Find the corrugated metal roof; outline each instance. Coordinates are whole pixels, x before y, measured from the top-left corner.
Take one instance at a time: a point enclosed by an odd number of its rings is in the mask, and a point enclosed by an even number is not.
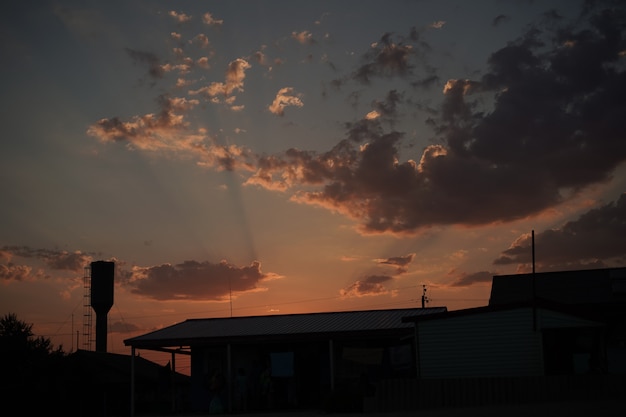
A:
[[[187,345],[196,342],[209,341],[213,339],[272,337],[304,335],[341,334],[372,331],[372,332],[402,329],[412,329],[413,323],[402,323],[402,317],[441,313],[447,311],[446,307],[423,308],[337,312],[280,315],[192,319],[143,335],[124,340],[125,346],[146,347],[161,347]]]

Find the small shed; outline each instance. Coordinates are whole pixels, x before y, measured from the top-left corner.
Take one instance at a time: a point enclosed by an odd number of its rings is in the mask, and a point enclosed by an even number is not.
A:
[[[626,268],[612,268],[543,272],[523,274],[493,276],[489,307],[505,306],[512,303],[531,303],[533,299],[545,300],[566,308],[594,321],[604,324],[604,337],[602,342],[605,346],[606,354],[600,365],[603,371],[613,374],[626,374]],[[555,331],[546,337],[554,337]]]
[[[407,317],[403,320],[415,323],[417,370],[419,378],[514,377],[587,373],[592,365],[604,357],[603,334],[604,324],[574,314],[552,304],[540,302],[535,304],[525,303],[481,307],[424,316]]]

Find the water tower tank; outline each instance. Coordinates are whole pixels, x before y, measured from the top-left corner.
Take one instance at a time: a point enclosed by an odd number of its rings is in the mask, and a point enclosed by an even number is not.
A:
[[[114,262],[106,261],[96,261],[91,263],[91,287],[90,304],[96,314],[96,351],[106,352],[107,348],[107,318],[109,310],[113,306],[114,292]]]

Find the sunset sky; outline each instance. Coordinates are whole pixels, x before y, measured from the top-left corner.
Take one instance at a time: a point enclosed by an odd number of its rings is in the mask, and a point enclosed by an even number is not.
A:
[[[492,276],[532,271],[531,231],[535,233],[535,265],[537,272],[626,266],[626,11],[623,2],[519,1],[396,1],[42,1],[9,1],[0,18],[0,82],[3,134],[0,143],[0,312],[34,324],[33,331],[69,351],[77,348],[76,332],[82,329],[85,267],[95,260],[115,260],[115,303],[109,314],[109,352],[129,353],[122,340],[191,318],[417,307],[425,285],[430,306],[445,306],[452,310],[487,305]]]

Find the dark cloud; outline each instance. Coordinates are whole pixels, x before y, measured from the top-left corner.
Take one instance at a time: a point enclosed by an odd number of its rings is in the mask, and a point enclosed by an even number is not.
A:
[[[386,33],[381,38],[363,57],[365,63],[358,68],[352,75],[353,78],[363,84],[369,84],[372,78],[401,76],[402,77],[410,74],[413,67],[410,61],[411,55],[414,53],[412,45],[394,41],[392,33]]]
[[[398,276],[407,272],[409,266],[415,257],[414,253],[402,256],[391,257],[383,259],[376,259],[377,265],[395,267],[394,275],[382,274],[371,274],[367,275],[362,279],[358,280],[342,289],[340,291],[341,296],[346,297],[355,297],[384,295],[395,292],[386,288],[385,284],[393,281],[395,276]]]
[[[135,267],[129,284],[134,294],[157,300],[183,300],[206,301],[218,301],[227,300],[230,295],[236,296],[245,292],[261,290],[260,284],[271,279],[280,278],[275,274],[262,272],[260,262],[253,262],[250,266],[241,267],[230,264],[225,261],[218,263],[189,261],[177,265],[167,264],[150,267]]]
[[[91,136],[96,137],[103,141],[125,142],[137,148],[147,150],[165,149],[172,150],[177,148],[172,144],[168,144],[162,139],[173,136],[177,133],[185,130],[188,124],[185,119],[186,112],[198,104],[198,100],[190,100],[183,98],[170,97],[166,95],[161,95],[156,99],[159,109],[158,113],[132,117],[130,121],[122,121],[117,117],[101,119],[88,128],[87,133]]]
[[[416,88],[428,89],[436,85],[440,82],[440,80],[439,76],[432,74],[434,75],[428,75],[424,77],[411,82],[411,85]]]
[[[497,273],[486,271],[479,271],[481,272],[469,273],[460,273],[456,276],[454,281],[449,286],[456,287],[461,287],[470,286],[476,284],[492,284],[492,277]]]
[[[129,334],[143,329],[133,324],[125,322],[116,321],[109,325],[109,331],[115,333],[129,333]]]
[[[390,33],[383,34],[379,40],[371,44],[369,49],[360,56],[361,64],[347,76],[336,78],[330,82],[330,86],[336,90],[353,81],[363,85],[368,85],[377,79],[398,77],[403,78],[409,78],[414,76],[414,69],[425,64],[423,57],[432,51],[430,45],[421,40],[420,33],[414,26],[406,36],[400,34]],[[432,75],[426,79],[416,81],[416,85],[428,85]],[[432,68],[426,71],[431,72]]]
[[[357,220],[363,233],[413,234],[435,225],[481,225],[512,221],[535,215],[562,203],[587,187],[608,181],[616,168],[626,161],[626,74],[624,63],[626,19],[622,9],[603,10],[588,18],[584,26],[554,25],[560,20],[552,17],[546,27],[535,26],[518,39],[490,55],[488,71],[478,80],[449,80],[444,90],[444,100],[438,113],[430,121],[439,141],[423,149],[422,155],[402,162],[399,148],[405,134],[395,131],[386,132],[378,119],[367,119],[347,124],[347,138],[328,152],[319,154],[301,151],[272,156],[270,164],[263,160],[257,173],[249,182],[280,190],[303,185],[321,186],[315,191],[295,191],[293,201],[322,206]],[[357,77],[364,81],[385,73],[399,76],[410,70],[407,59],[411,50],[391,41],[388,33],[373,49],[374,59],[358,71]],[[399,94],[374,105],[384,111],[395,112]]]
[[[388,294],[389,292],[384,285],[387,282],[393,280],[393,277],[386,275],[372,275],[357,281],[340,291],[341,296],[346,297],[358,297],[367,296]]]
[[[85,266],[91,261],[91,256],[86,255],[80,252],[69,253],[67,252],[63,252],[47,259],[46,260],[47,266],[54,270],[64,270],[77,272],[82,271]]]
[[[32,267],[25,265],[17,265],[11,262],[5,263],[3,261],[0,265],[0,281],[24,281],[30,278],[32,273]]]
[[[44,267],[52,271],[66,271],[72,273],[73,276],[83,276],[84,272],[84,268],[88,266],[96,254],[78,251],[72,252],[56,250],[31,248],[27,246],[5,246],[0,248],[0,281],[25,281],[51,278],[45,271]],[[42,267],[33,267],[33,261],[40,262]],[[20,259],[23,259],[24,264]]]
[[[535,268],[542,271],[599,268],[623,265],[626,261],[626,192],[616,201],[609,203],[601,207],[592,209],[580,216],[577,220],[568,222],[559,228],[547,230],[535,235]],[[521,271],[528,271],[532,263],[532,235],[526,234],[520,237],[494,261],[494,265],[501,265],[518,264]]]
[[[158,79],[163,78],[165,72],[162,66],[159,58],[153,53],[135,50],[130,48],[126,48],[126,51],[136,64],[144,65],[148,65],[148,74],[152,77]]]
[[[405,256],[401,256],[378,260],[378,263],[382,265],[388,265],[397,267],[396,272],[397,275],[405,273],[408,269],[408,265],[412,262],[415,257],[414,253]]]
[[[403,100],[403,94],[395,90],[390,90],[384,100],[377,100],[373,101],[371,107],[379,113],[381,117],[388,118],[395,118],[397,114],[397,110],[399,105]]]
[[[496,27],[503,23],[507,22],[510,20],[510,16],[504,15],[503,14],[496,16],[492,21],[492,26]]]
[[[4,259],[9,260],[14,257],[23,258],[28,258],[40,260],[44,262],[46,266],[53,270],[59,270],[77,272],[82,272],[84,268],[89,265],[93,258],[94,253],[86,253],[79,251],[72,252],[56,250],[32,248],[27,246],[5,246],[0,249],[0,263]]]
[[[413,253],[405,256],[401,256],[388,258],[383,260],[379,260],[379,263],[382,264],[392,265],[405,267],[409,265],[413,260],[415,258],[415,254]]]

